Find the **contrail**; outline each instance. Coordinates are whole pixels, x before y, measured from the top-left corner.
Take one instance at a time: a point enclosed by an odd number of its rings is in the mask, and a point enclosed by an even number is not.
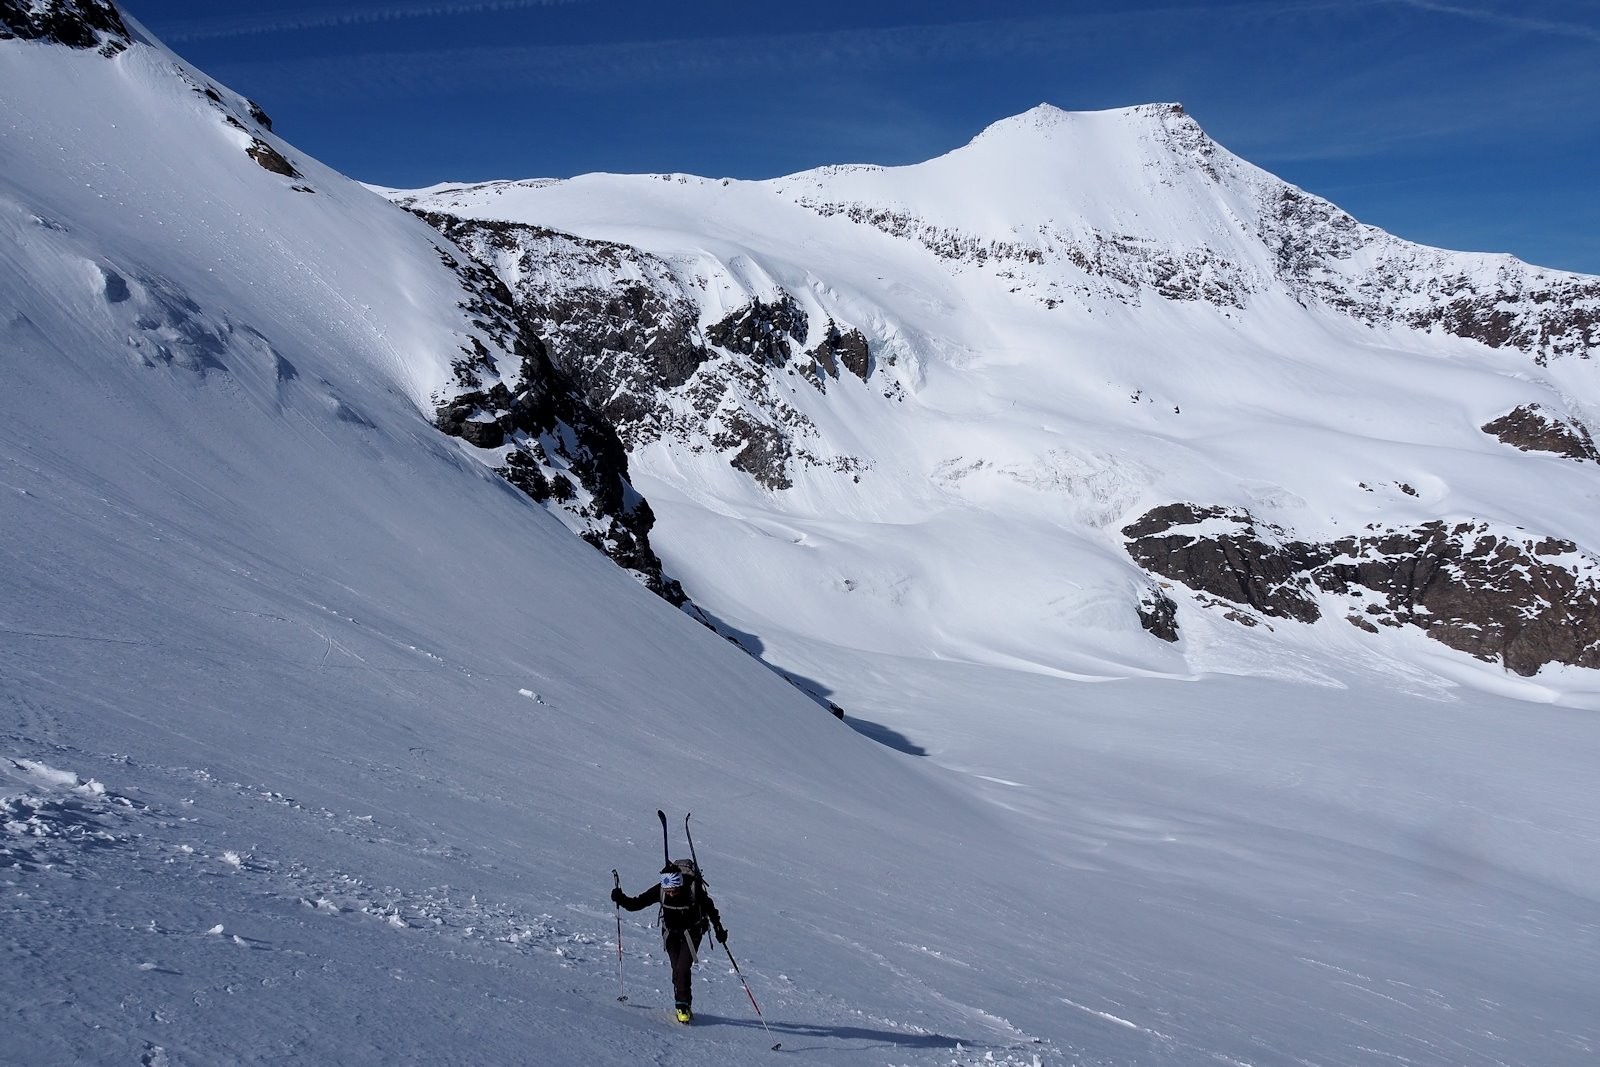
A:
[[[486,14],[569,5],[585,0],[432,0],[428,2],[399,3],[363,10],[286,12],[249,18],[223,18],[191,22],[161,35],[166,41],[175,42],[234,37],[241,37],[376,24],[414,19]]]
[[[1400,4],[1425,11],[1456,16],[1513,28],[1557,35],[1570,38],[1576,37],[1600,44],[1600,27],[1580,23],[1564,22],[1493,10],[1461,6],[1436,0],[1395,0]]]
[[[773,73],[823,65],[939,62],[983,56],[1012,58],[1056,52],[1080,45],[1087,36],[1143,25],[1155,16],[1195,17],[1194,10],[1160,2],[1147,8],[1076,15],[1056,15],[913,24],[879,28],[645,40],[621,40],[598,44],[474,45],[399,52],[363,52],[315,59],[231,62],[226,68],[236,73],[260,65],[301,71],[293,80],[326,86],[333,79],[355,95],[421,89],[429,83],[456,89],[470,82],[503,84],[507,82],[582,85],[598,81],[642,83],[667,75],[726,75],[737,68]],[[261,30],[378,21],[388,18],[542,6],[560,0],[431,0],[352,15],[310,15],[305,19],[260,20]],[[1283,17],[1386,3],[1390,0],[1246,0],[1210,10],[1255,17]],[[216,23],[232,34],[244,22]]]

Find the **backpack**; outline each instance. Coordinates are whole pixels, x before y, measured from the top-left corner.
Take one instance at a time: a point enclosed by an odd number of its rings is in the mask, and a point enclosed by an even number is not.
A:
[[[664,918],[668,911],[680,913],[681,917],[698,916],[700,904],[699,897],[704,884],[703,878],[695,862],[689,859],[672,860],[663,871],[661,875],[677,874],[682,877],[683,887],[669,904],[667,891],[664,886],[661,893],[661,906]]]

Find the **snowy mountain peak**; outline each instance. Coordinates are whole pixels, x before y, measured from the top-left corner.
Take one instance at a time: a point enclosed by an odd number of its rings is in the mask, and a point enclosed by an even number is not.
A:
[[[1021,113],[992,123],[955,154],[978,152],[1005,154],[1016,150],[1028,153],[1052,152],[1063,158],[1086,153],[1107,157],[1130,152],[1149,158],[1153,146],[1156,154],[1200,155],[1202,162],[1216,150],[1216,145],[1180,103],[1167,102],[1096,111],[1073,112],[1045,103]]]
[[[668,559],[696,600],[747,633],[811,630],[784,650],[802,664],[809,637],[873,648],[938,647],[941,655],[1077,671],[1194,670],[1211,652],[1192,643],[1164,651],[1144,631],[1179,645],[1220,619],[1241,629],[1283,618],[1364,632],[1400,625],[1523,675],[1552,663],[1600,665],[1600,632],[1571,614],[1600,613],[1592,542],[1548,486],[1587,493],[1586,458],[1540,462],[1537,478],[1484,479],[1480,469],[1523,465],[1515,450],[1582,457],[1593,419],[1584,369],[1600,351],[1600,283],[1487,256],[1424,248],[1383,232],[1225,151],[1176,103],[1073,113],[1046,104],[992,124],[969,143],[924,163],[898,167],[826,167],[761,183],[618,174],[398,197],[503,276],[560,365],[619,429],[668,528]],[[921,568],[899,561],[907,528],[924,530],[938,562]],[[1406,582],[1449,561],[1451,581],[1421,596]],[[1038,602],[1038,574],[1069,574],[1070,585]],[[771,618],[749,602],[756,587],[777,589]],[[1232,568],[1244,556],[1266,578],[1240,585]],[[1028,550],[1015,532],[1035,524],[1053,531]],[[988,554],[994,527],[1005,530],[1006,560]],[[1535,587],[1522,588],[1501,573],[1539,573]],[[1494,623],[1501,616],[1528,620],[1515,635]],[[970,605],[1032,603],[990,615]],[[936,606],[960,605],[958,625]]]
[[[1043,101],[1038,105],[1024,112],[998,120],[987,127],[977,135],[979,139],[1017,129],[1046,132],[1070,123],[1076,114]]]
[[[1029,259],[1065,242],[1079,244],[1092,235],[1159,243],[1178,252],[1207,246],[1239,262],[1255,257],[1253,227],[1240,225],[1258,214],[1257,200],[1272,200],[1280,183],[1221,149],[1177,103],[1155,103],[1097,112],[1071,112],[1046,103],[991,124],[969,142],[927,162],[893,168],[822,168],[766,183],[823,214],[845,215],[906,234],[919,232],[941,246],[1001,243]],[[1257,196],[1260,187],[1272,188],[1266,197]]]
[[[1079,126],[1099,124],[1119,124],[1133,128],[1156,125],[1169,129],[1175,120],[1198,130],[1198,124],[1189,116],[1181,102],[1158,102],[1094,111],[1070,111],[1044,101],[1029,110],[993,122],[976,136],[975,141],[1016,132],[1048,136],[1056,131]]]

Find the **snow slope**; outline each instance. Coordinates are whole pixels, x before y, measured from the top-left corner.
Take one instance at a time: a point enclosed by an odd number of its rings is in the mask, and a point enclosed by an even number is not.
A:
[[[310,195],[256,166],[154,43],[108,58],[33,42],[0,41],[0,722],[0,986],[7,1012],[0,1063],[739,1063],[789,1056],[833,1064],[1587,1063],[1600,1041],[1592,1016],[1600,836],[1591,800],[1598,743],[1589,712],[1502,699],[1385,658],[1332,679],[1250,634],[1229,644],[1248,677],[1099,680],[923,655],[892,672],[885,657],[841,647],[808,668],[850,681],[854,731],[629,578],[428,423],[427,407],[462,328],[458,286],[422,224],[298,156]],[[639,890],[656,870],[655,807],[694,812],[698,847],[770,1034],[714,954],[700,969],[694,1029],[666,1022],[666,972],[642,914],[624,922],[621,1004],[609,870]]]

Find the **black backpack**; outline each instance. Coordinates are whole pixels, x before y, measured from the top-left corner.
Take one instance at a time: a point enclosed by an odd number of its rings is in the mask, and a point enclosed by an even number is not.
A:
[[[680,920],[699,916],[700,896],[704,886],[704,880],[695,862],[690,859],[678,859],[672,861],[663,869],[662,874],[676,873],[682,876],[683,886],[671,899],[665,887],[661,890],[661,906],[664,920],[668,911],[677,913]],[[680,922],[674,925],[684,925]]]

